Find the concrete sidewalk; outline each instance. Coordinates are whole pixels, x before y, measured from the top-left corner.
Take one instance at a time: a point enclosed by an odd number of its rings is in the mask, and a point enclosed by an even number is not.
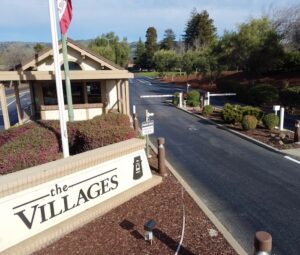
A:
[[[298,149],[292,149],[282,150],[282,152],[286,154],[291,156],[292,157],[296,158],[296,159],[300,160],[300,148],[296,148]]]

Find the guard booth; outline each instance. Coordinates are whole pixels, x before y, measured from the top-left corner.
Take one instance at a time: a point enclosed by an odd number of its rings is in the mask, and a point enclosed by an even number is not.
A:
[[[128,79],[133,78],[133,74],[124,69],[101,56],[96,54],[70,39],[69,38],[67,43],[68,51],[68,56],[74,113],[74,120],[86,120],[110,111],[114,111],[129,115],[129,84]],[[15,89],[15,93],[18,113],[22,116],[22,109],[20,104],[18,87],[20,83],[24,82],[29,84],[31,103],[31,116],[37,119],[48,120],[54,120],[59,119],[59,115],[55,83],[53,51],[49,48],[41,52],[33,58],[20,65],[17,71],[0,71],[0,97],[5,127],[6,129],[10,127],[4,87],[13,82]],[[59,59],[63,70],[63,60],[62,47],[60,43],[59,48],[60,52]],[[65,116],[68,120],[66,94],[64,87],[65,109]],[[20,118],[18,122],[23,122]]]

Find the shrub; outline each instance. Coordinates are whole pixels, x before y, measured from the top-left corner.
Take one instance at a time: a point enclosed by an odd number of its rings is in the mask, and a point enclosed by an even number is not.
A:
[[[57,138],[56,134],[45,128],[37,124],[33,125],[31,124],[29,129],[19,135],[17,139],[11,140],[4,144],[0,148],[0,174],[8,173],[22,169],[34,166],[55,160],[61,157],[60,150],[60,145]]]
[[[263,85],[259,85],[255,86],[249,90],[249,99],[250,99],[252,104],[259,105],[265,105],[263,104],[269,105],[273,104],[278,101],[279,97],[279,93],[278,90],[274,87],[270,85],[266,84],[261,84]]]
[[[200,97],[200,93],[198,91],[194,90],[193,90],[187,93],[187,105],[194,107],[199,106],[200,102],[199,101]]]
[[[109,114],[105,114],[98,116],[94,117],[92,120],[93,124],[96,121],[97,124],[99,120],[101,122],[107,122],[107,123],[112,125],[115,126],[115,125],[120,126],[130,126],[130,120],[128,116],[123,114],[117,113],[107,113]]]
[[[176,92],[173,97],[172,102],[172,104],[176,105],[176,107],[179,103],[179,92]]]
[[[242,126],[244,130],[252,130],[256,128],[257,124],[257,122],[258,122],[256,117],[251,115],[245,115],[243,118],[242,122]]]
[[[250,115],[256,117],[256,118],[259,122],[262,118],[264,114],[262,110],[260,108],[256,107],[248,106],[244,106],[243,108],[242,106],[243,116]]]
[[[237,99],[243,102],[248,102],[248,95],[249,87],[246,85],[245,85],[233,80],[222,80],[217,83],[217,85],[218,89],[222,92],[229,93],[236,93],[237,95]]]
[[[300,86],[295,86],[297,87],[292,87],[284,89],[280,92],[280,99],[283,105],[284,104],[286,106],[296,107],[300,107]]]
[[[221,115],[223,119],[225,122],[234,124],[239,123],[241,122],[243,118],[243,114],[242,107],[239,105],[232,105],[228,103],[226,104],[225,104],[221,112]]]
[[[265,115],[262,120],[264,125],[267,129],[272,130],[276,127],[274,126],[278,126],[279,122],[279,117],[273,113],[272,113]]]
[[[204,106],[204,107],[202,111],[203,115],[208,116],[212,114],[214,110],[213,106],[209,105],[208,105]]]
[[[62,157],[61,143],[59,121],[40,121],[28,124],[0,133],[0,174],[4,174],[26,168],[49,162]],[[130,126],[130,121],[128,116],[122,114],[112,113],[100,116],[88,121],[76,121],[67,124],[70,153],[75,154],[125,140],[132,138],[137,137],[136,133]]]

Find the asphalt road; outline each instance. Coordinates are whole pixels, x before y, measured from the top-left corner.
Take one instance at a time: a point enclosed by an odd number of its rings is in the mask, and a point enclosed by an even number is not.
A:
[[[14,94],[8,94],[7,97],[8,113],[9,111],[10,122],[11,126],[16,124],[17,122],[18,124],[18,118],[16,106],[16,101],[14,96],[12,95]],[[20,94],[21,106],[22,104],[23,109],[27,107],[31,104],[31,101],[29,91],[21,91]],[[0,106],[0,130],[4,130],[4,125],[2,111],[1,104]]]
[[[156,144],[156,137],[165,137],[167,158],[204,202],[248,253],[252,253],[253,236],[256,231],[262,230],[270,232],[273,237],[273,253],[295,255],[300,254],[300,165],[285,158],[281,155],[265,149],[240,138],[228,132],[166,104],[164,99],[140,99],[139,95],[162,94],[167,94],[175,92],[171,84],[162,84],[146,78],[138,78],[130,80],[130,97],[131,105],[135,103],[139,116],[140,122],[145,120],[145,109],[155,113],[154,119],[155,123],[155,135],[151,135],[150,139]],[[175,87],[175,90],[180,90],[180,87]]]

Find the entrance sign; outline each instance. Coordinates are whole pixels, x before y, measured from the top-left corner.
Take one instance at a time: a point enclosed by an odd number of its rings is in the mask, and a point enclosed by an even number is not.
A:
[[[139,149],[134,152],[122,156],[71,174],[24,190],[4,197],[0,198],[0,224],[1,228],[0,235],[0,252],[9,248],[82,212],[97,205],[102,202],[130,188],[151,178],[152,177],[144,149]]]
[[[147,135],[154,134],[154,121],[152,120],[146,122],[142,122],[141,129],[142,127],[142,135],[145,135],[143,136]]]

